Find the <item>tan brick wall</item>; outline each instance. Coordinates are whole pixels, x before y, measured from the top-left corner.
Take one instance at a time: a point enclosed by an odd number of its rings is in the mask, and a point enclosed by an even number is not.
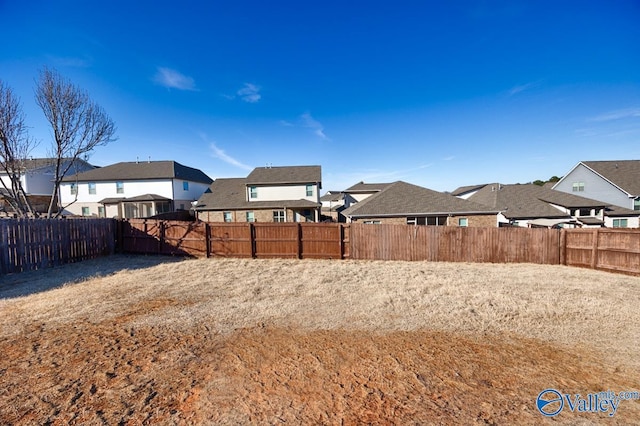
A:
[[[223,222],[224,220],[223,212],[211,211],[204,211],[198,213],[198,219],[205,222]]]
[[[362,223],[366,221],[379,221],[381,225],[382,224],[406,224],[406,218],[404,217],[394,217],[390,218],[364,218],[354,219],[353,222]]]
[[[468,216],[463,215],[459,216],[454,216],[448,217],[447,226],[458,226],[459,220],[461,218],[468,218],[468,227],[497,227],[497,219],[495,215],[470,215]]]

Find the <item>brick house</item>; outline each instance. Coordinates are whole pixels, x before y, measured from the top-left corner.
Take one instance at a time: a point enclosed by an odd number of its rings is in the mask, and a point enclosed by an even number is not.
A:
[[[321,166],[297,166],[263,167],[256,168],[245,178],[219,178],[212,183],[207,191],[198,200],[195,208],[197,219],[207,222],[319,222],[320,216]]]
[[[401,181],[397,181],[386,185],[380,190],[370,195],[342,212],[349,222],[359,222],[371,224],[380,224],[384,223],[395,224],[476,227],[497,227],[497,213],[494,209],[469,201],[460,199],[451,195]]]

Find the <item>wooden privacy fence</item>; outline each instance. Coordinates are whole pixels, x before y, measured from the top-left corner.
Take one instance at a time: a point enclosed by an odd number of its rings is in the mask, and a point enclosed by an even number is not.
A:
[[[578,229],[480,228],[390,225],[291,223],[215,223],[166,221],[134,219],[120,222],[119,238],[123,250],[128,252],[188,255],[200,257],[303,258],[384,260],[410,260],[468,262],[559,264],[635,274],[640,274],[640,230],[617,230],[602,228]]]
[[[377,225],[351,224],[351,254],[353,259],[417,260],[459,262],[523,263],[558,264],[560,260],[560,251],[559,246],[560,236],[558,230],[548,229],[508,228],[474,228],[427,226]]]
[[[116,248],[115,231],[117,222],[113,219],[0,219],[0,273],[4,274],[44,268],[93,258],[114,253]]]
[[[561,258],[561,263],[570,266],[585,267],[595,269],[636,275],[640,274],[640,229],[623,229],[594,228],[590,229],[572,229],[561,232],[561,248],[563,252]]]
[[[218,223],[165,221],[145,219],[133,219],[120,222],[118,234],[123,251],[135,253],[149,253],[196,256],[203,257],[292,258],[342,259],[349,256],[349,227],[341,224],[307,223]]]
[[[2,219],[0,223],[0,273],[4,274],[48,267],[112,254],[117,250],[130,253],[184,255],[199,257],[294,258],[394,260],[423,260],[428,261],[559,264],[640,275],[640,230],[599,228],[562,230],[514,228],[470,228],[425,226],[304,223],[213,223],[143,219],[120,220],[108,219]]]

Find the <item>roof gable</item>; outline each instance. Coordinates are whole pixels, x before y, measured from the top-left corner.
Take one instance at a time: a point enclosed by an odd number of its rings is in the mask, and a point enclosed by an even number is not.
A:
[[[620,160],[618,161],[585,161],[580,162],[587,167],[611,182],[627,193],[632,196],[640,196],[640,160]]]

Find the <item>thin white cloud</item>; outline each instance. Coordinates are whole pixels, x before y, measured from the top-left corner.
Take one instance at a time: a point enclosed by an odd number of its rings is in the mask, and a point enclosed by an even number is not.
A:
[[[194,79],[179,72],[179,71],[163,67],[158,67],[153,79],[155,83],[168,88],[172,88],[180,90],[195,91],[197,90]]]
[[[250,83],[245,83],[243,88],[237,91],[237,95],[244,101],[250,103],[255,103],[259,102],[261,98],[261,94],[259,92],[261,88],[260,87]]]
[[[310,129],[320,138],[325,140],[329,140],[329,139],[324,132],[324,128],[322,124],[313,118],[310,113],[306,112],[300,116],[300,120],[303,126]]]
[[[452,155],[453,156],[448,156],[443,158],[442,160],[445,161],[451,161],[456,158],[456,157]]]
[[[603,114],[592,118],[589,121],[601,122],[618,120],[622,119],[631,118],[640,118],[640,108],[636,107],[637,108],[630,108],[612,111]]]
[[[245,170],[252,170],[252,167],[241,162],[236,159],[225,153],[225,151],[218,147],[215,143],[211,142],[210,145],[211,150],[214,157],[219,159],[229,164]]]
[[[515,86],[508,90],[508,92],[507,92],[509,96],[514,96],[525,91],[538,87],[542,84],[539,80],[534,82],[530,82],[525,84]]]
[[[219,159],[226,163],[242,169],[249,171],[254,169],[250,166],[243,163],[229,155],[222,149],[213,141],[209,140],[205,135],[201,133],[200,136],[202,140],[208,143],[210,148],[212,157]]]

